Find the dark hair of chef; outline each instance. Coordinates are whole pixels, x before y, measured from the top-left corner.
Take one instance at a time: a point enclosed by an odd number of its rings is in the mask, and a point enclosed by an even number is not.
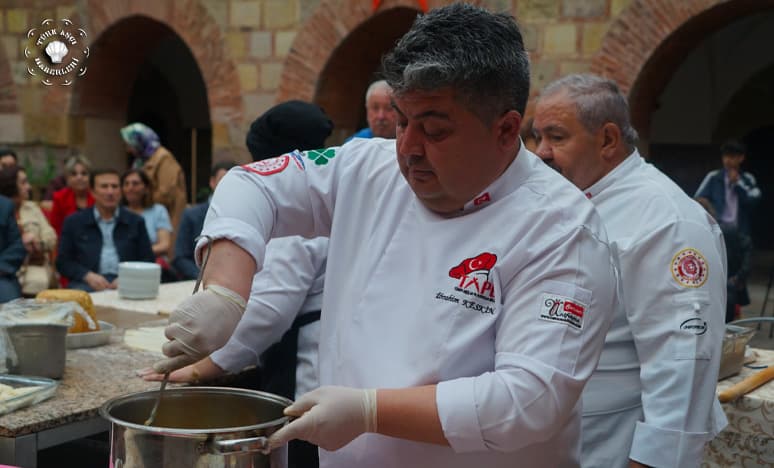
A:
[[[297,149],[302,150],[319,149],[325,147],[325,140],[331,133],[334,126],[332,121],[318,105],[296,100],[292,100],[274,106],[252,122],[246,137],[246,144],[254,161],[262,160],[284,154]]]

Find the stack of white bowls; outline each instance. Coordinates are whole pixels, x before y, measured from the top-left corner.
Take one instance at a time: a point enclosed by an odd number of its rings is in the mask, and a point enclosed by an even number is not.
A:
[[[159,264],[148,262],[119,262],[118,283],[118,291],[119,297],[126,299],[152,299],[157,297],[161,278],[161,268]]]

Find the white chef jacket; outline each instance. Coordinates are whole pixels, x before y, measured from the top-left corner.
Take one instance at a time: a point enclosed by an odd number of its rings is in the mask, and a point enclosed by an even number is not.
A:
[[[237,372],[251,365],[258,365],[262,353],[271,345],[279,341],[297,316],[303,313],[321,310],[328,242],[327,238],[307,239],[297,236],[274,239],[268,243],[264,268],[254,276],[249,300],[244,314],[228,343],[211,355],[213,362],[223,369],[232,372]],[[317,361],[320,321],[315,321],[300,328],[298,334],[296,381],[296,397],[318,387]]]
[[[395,160],[395,142],[381,139],[354,140],[339,148],[293,154],[232,169],[218,186],[205,221],[204,233],[215,238],[230,238],[262,264],[265,242],[275,235],[330,236],[320,340],[320,383],[363,388],[398,388],[437,384],[436,405],[448,447],[366,433],[336,452],[320,451],[320,467],[433,468],[577,466],[579,461],[580,391],[597,363],[616,300],[614,269],[601,220],[584,195],[523,147],[506,171],[453,218],[432,213],[420,203],[400,173]]]
[[[715,395],[724,329],[726,290],[726,264],[724,243],[719,226],[705,211],[666,176],[644,160],[635,152],[585,192],[602,218],[619,261],[621,306],[616,313],[598,367],[583,393],[584,467],[597,466],[607,468],[628,465],[629,457],[650,467],[681,467],[700,466],[704,444],[725,427],[726,419]],[[616,421],[614,414],[629,411],[644,413],[644,417],[630,430],[621,427],[587,430],[590,424],[604,424],[604,420]],[[618,441],[617,434],[628,434],[628,440]],[[587,445],[595,446],[593,453],[587,453]]]

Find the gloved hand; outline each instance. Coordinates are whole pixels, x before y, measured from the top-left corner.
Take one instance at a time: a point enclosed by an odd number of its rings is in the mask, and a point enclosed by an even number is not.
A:
[[[343,387],[324,386],[314,390],[302,396],[293,404],[285,409],[285,415],[299,417],[272,435],[269,440],[269,450],[295,439],[304,440],[328,450],[336,450],[346,445],[360,435],[369,432],[377,432],[376,389],[358,389]]]
[[[162,352],[169,358],[155,363],[153,367],[155,371],[161,374],[175,370],[198,361],[224,345],[233,333],[245,309],[246,304],[244,299],[236,293],[222,286],[212,285],[181,302],[169,317],[169,323],[164,332],[169,341],[163,345]]]

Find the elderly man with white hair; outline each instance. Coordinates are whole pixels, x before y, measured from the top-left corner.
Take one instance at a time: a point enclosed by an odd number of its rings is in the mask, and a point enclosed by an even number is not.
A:
[[[392,89],[386,80],[378,80],[369,85],[366,94],[366,107],[368,127],[362,129],[350,137],[347,141],[353,138],[369,138],[376,137],[394,139],[396,134],[396,130],[397,114],[392,106],[391,99]]]
[[[637,133],[630,123],[627,101],[614,82],[592,75],[570,75],[546,86],[536,106],[533,127],[539,156],[582,190],[599,212],[619,263],[619,296],[621,303],[606,338],[599,365],[583,392],[582,466],[606,468],[651,466],[664,467],[699,467],[705,443],[718,433],[727,422],[715,396],[724,325],[726,261],[721,229],[707,213],[664,174],[641,158],[636,148]]]

